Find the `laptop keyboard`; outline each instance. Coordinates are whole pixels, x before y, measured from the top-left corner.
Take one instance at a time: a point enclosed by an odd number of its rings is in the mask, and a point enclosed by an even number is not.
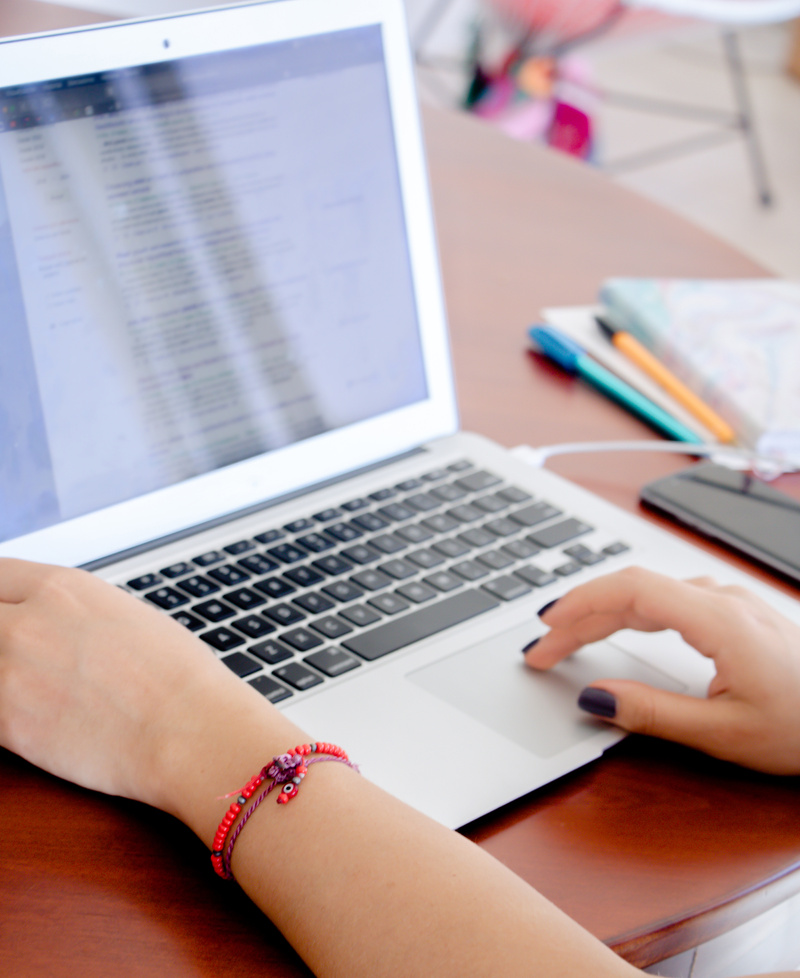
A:
[[[424,638],[490,610],[629,549],[620,541],[596,551],[576,541],[594,528],[465,459],[288,523],[127,581],[128,588],[166,612],[210,645],[229,668],[276,704]],[[558,547],[564,559],[550,570],[537,566],[535,555]]]

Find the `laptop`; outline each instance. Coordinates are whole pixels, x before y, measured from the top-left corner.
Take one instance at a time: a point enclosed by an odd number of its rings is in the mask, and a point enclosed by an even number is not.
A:
[[[577,692],[594,678],[613,674],[703,696],[711,667],[673,635],[619,634],[540,676],[524,666],[520,648],[543,630],[536,610],[581,581],[634,562],[679,575],[707,573],[734,580],[735,571],[479,436],[459,432],[421,135],[401,0],[276,0],[4,41],[0,49],[0,304],[3,314],[0,372],[0,554],[85,567],[176,618],[257,691],[312,735],[343,744],[369,778],[449,826],[460,826],[599,756],[622,734],[580,713]],[[432,776],[423,770],[433,747],[445,755]]]

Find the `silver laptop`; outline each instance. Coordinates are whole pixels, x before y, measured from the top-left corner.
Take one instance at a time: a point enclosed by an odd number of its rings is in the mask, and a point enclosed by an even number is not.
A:
[[[0,48],[0,554],[88,567],[189,627],[239,676],[313,735],[343,744],[370,778],[447,825],[459,826],[602,754],[621,735],[580,713],[574,702],[584,684],[602,675],[624,676],[703,695],[710,667],[672,635],[622,635],[584,651],[545,676],[523,666],[520,648],[543,630],[535,612],[574,584],[634,561],[676,574],[711,573],[733,579],[733,571],[479,437],[459,434],[422,144],[401,0],[278,0],[3,42]],[[434,775],[423,773],[433,745],[447,756]]]

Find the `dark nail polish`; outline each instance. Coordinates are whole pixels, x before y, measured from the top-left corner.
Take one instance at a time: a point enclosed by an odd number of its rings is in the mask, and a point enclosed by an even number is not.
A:
[[[544,614],[555,605],[558,599],[554,599],[549,602],[539,609],[538,613],[537,613],[540,617]]]
[[[578,706],[585,711],[598,716],[610,719],[616,717],[617,700],[612,694],[605,690],[593,687],[587,687],[581,693],[578,699]]]
[[[535,645],[540,641],[540,637],[535,638],[524,646],[523,645],[522,652],[524,654],[530,650],[535,647]]]

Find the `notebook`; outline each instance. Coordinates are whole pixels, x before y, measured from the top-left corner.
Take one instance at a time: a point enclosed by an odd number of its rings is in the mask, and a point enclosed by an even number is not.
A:
[[[673,635],[622,634],[583,651],[545,676],[525,668],[519,650],[543,629],[535,611],[579,581],[634,561],[676,574],[712,573],[734,580],[735,571],[481,437],[459,432],[419,122],[401,0],[296,0],[239,6],[5,41],[0,49],[0,301],[4,349],[0,367],[0,555],[84,566],[177,618],[232,670],[312,735],[343,744],[369,778],[445,824],[457,827],[598,756],[622,735],[581,713],[574,703],[581,686],[601,675],[625,676],[703,695],[710,667]],[[424,768],[433,744],[438,754],[435,776]]]

